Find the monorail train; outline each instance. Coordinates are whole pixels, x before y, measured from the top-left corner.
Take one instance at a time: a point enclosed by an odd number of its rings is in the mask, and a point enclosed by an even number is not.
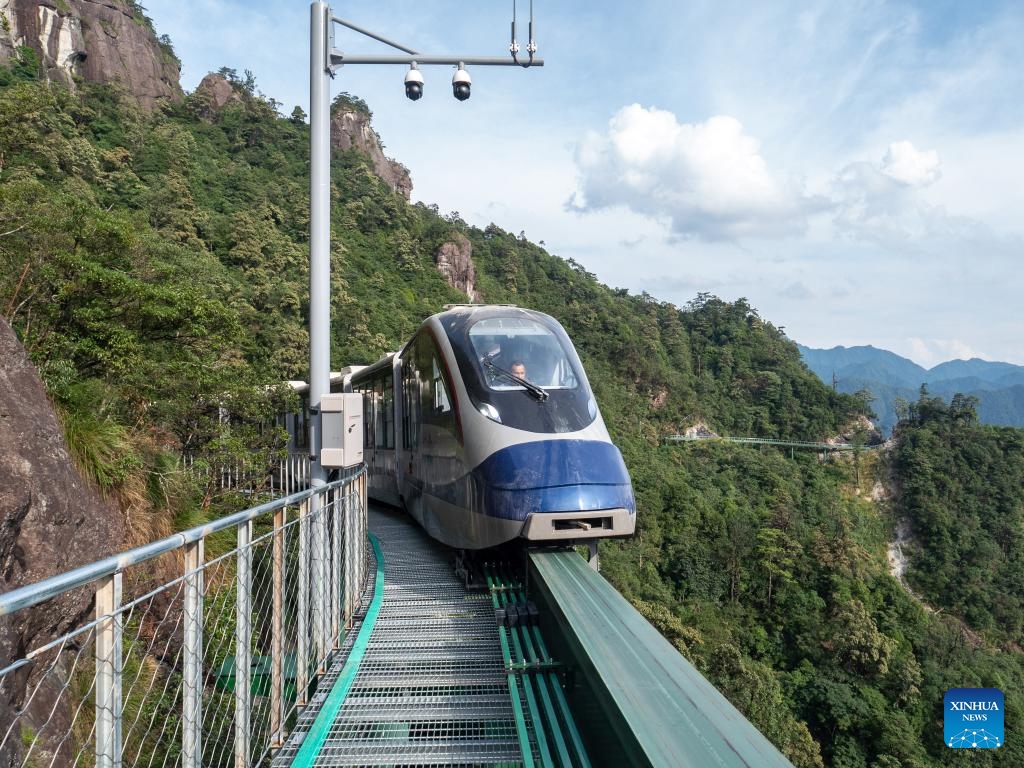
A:
[[[374,499],[405,508],[433,538],[455,548],[484,549],[517,539],[568,542],[633,534],[635,527],[635,505],[630,479],[620,453],[611,441],[575,349],[559,323],[546,314],[509,306],[456,305],[426,319],[403,350],[343,376],[344,391],[362,393],[364,406],[364,459],[368,468],[368,494]]]

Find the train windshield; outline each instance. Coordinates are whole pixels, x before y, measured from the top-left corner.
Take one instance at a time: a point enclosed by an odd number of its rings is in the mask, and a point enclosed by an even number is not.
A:
[[[596,405],[572,345],[562,328],[549,317],[523,314],[488,317],[467,322],[454,321],[447,328],[467,389],[476,408],[487,417],[506,425],[534,432],[564,432],[580,430],[596,418]]]

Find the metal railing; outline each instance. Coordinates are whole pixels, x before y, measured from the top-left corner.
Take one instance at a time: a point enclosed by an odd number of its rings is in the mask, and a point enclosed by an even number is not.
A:
[[[663,437],[664,442],[689,442],[714,441],[753,445],[767,445],[815,450],[820,451],[842,451],[869,450],[879,446],[873,445],[846,443],[837,443],[802,441],[749,437],[729,437],[714,435],[687,435],[677,434]]]
[[[265,764],[286,737],[341,644],[357,608],[367,570],[365,469],[341,480],[283,497],[0,596],[0,620],[12,627],[57,625],[47,617],[75,604],[74,596],[94,594],[95,613],[80,620],[75,628],[58,637],[44,639],[0,663],[0,764],[7,766],[123,766],[244,767]]]
[[[308,453],[291,452],[268,474],[265,470],[246,467],[242,461],[235,461],[219,464],[215,469],[198,461],[193,454],[184,454],[181,458],[181,465],[187,472],[204,474],[208,478],[213,478],[212,486],[224,490],[231,489],[252,492],[268,488],[271,493],[289,494],[308,487],[310,483],[310,458]]]

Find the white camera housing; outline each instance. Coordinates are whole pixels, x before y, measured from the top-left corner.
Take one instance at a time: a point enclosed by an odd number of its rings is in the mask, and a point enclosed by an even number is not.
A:
[[[470,98],[472,81],[470,75],[461,64],[452,78],[452,87],[454,97],[460,101],[464,101]]]
[[[424,79],[421,72],[413,65],[408,71],[404,80],[406,96],[411,100],[415,101],[421,98],[423,94],[424,84]]]

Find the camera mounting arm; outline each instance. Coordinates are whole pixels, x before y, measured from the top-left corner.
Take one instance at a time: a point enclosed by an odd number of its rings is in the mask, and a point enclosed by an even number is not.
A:
[[[407,46],[403,45],[334,15],[327,9],[328,19],[325,28],[326,69],[333,76],[339,68],[347,64],[393,64],[410,66],[414,63],[418,65],[430,65],[511,66],[527,67],[544,65],[543,59],[534,57],[536,46],[533,41],[532,30],[532,6],[531,9],[529,61],[518,60],[518,45],[515,50],[510,50],[511,58],[476,56],[425,55]],[[335,46],[334,24],[339,24],[358,33],[408,54],[407,56],[389,55],[347,55]]]

